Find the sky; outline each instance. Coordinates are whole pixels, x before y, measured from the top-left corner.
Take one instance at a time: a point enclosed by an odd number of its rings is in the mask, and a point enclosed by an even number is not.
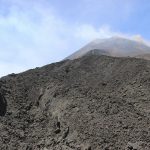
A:
[[[149,0],[0,0],[0,77],[12,73],[17,73],[33,68],[59,61],[63,59],[94,39],[101,38],[108,38],[112,36],[120,36],[137,39],[138,40],[150,41],[150,2]]]

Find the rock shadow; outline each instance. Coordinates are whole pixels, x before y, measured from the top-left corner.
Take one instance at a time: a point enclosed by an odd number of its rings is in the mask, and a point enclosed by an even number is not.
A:
[[[3,95],[0,93],[0,116],[5,116],[7,108],[7,102]]]

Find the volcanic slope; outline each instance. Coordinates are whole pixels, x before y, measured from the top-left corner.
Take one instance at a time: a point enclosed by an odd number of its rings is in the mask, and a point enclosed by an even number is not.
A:
[[[91,51],[93,50],[97,50],[92,52],[93,53],[95,53],[100,55],[104,55],[118,57],[128,57],[126,56],[134,57],[138,56],[139,58],[150,59],[150,56],[144,57],[142,56],[145,55],[150,54],[150,47],[144,43],[140,42],[125,38],[119,37],[110,37],[112,38],[101,39],[97,39],[89,43],[82,48],[77,51],[66,58],[67,59],[71,59],[71,60],[79,58],[85,55]]]
[[[87,56],[74,60],[67,60],[42,67],[30,70],[20,74],[12,74],[0,79],[0,149],[3,150],[120,150],[150,150],[150,61],[133,58],[118,58],[106,56],[87,55]]]

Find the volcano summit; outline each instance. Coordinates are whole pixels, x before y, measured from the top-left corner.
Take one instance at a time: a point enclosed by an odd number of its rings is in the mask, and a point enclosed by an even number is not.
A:
[[[103,39],[98,39],[91,42],[76,52],[66,58],[67,59],[76,59],[81,57],[87,54],[91,53],[91,54],[95,53],[101,55],[105,55],[117,57],[128,57],[126,56],[132,57],[145,58],[149,59],[150,57],[142,57],[148,54],[149,56],[150,54],[150,47],[147,45],[141,42],[136,41],[124,38],[118,37],[111,37],[113,38]]]

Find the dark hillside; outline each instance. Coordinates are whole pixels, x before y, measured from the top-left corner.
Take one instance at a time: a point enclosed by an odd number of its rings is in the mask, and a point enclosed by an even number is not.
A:
[[[13,74],[0,79],[0,149],[3,150],[134,150],[150,150],[150,61],[141,59],[131,58],[118,58],[106,56],[87,55],[87,56],[74,60],[68,60],[48,65],[41,68],[33,69],[17,75]]]

